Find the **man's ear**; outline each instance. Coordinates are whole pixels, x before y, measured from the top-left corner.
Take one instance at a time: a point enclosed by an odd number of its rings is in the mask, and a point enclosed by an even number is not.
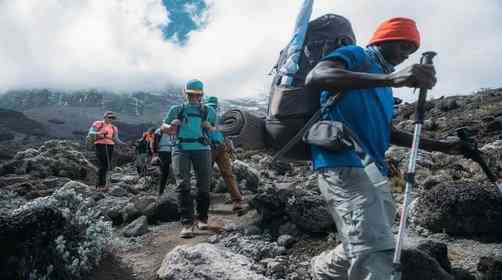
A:
[[[341,47],[351,45],[355,43],[351,38],[347,37],[344,36],[339,39],[339,46]]]

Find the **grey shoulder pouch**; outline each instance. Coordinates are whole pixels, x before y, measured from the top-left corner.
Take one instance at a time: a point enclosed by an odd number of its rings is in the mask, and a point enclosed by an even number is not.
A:
[[[353,134],[342,122],[326,120],[322,120],[315,123],[310,127],[303,136],[303,141],[308,144],[314,145],[331,151],[338,151],[350,149],[356,149],[357,144],[355,138],[354,140]]]

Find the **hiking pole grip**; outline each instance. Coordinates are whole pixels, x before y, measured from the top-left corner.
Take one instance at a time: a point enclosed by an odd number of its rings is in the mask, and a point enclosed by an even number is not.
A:
[[[415,123],[419,123],[423,124],[425,112],[425,106],[427,93],[427,89],[425,88],[420,88],[419,98],[417,104],[416,114],[416,118]],[[433,59],[437,54],[438,53],[432,51],[428,51],[428,52],[423,53],[420,61],[420,64],[424,64],[433,65]]]

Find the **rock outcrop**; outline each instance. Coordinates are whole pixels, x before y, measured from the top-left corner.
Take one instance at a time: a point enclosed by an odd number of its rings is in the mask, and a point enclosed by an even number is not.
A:
[[[39,149],[30,149],[23,151],[17,153],[13,160],[7,162],[0,166],[0,175],[13,174],[21,175],[24,174],[29,174],[36,177],[43,178],[50,176],[66,177],[72,179],[77,179],[89,181],[95,176],[95,168],[79,150],[79,145],[68,141],[60,140],[52,140],[45,142]]]
[[[229,251],[207,243],[202,243],[191,247],[187,246],[178,246],[165,256],[161,266],[157,273],[158,278],[162,280],[188,279],[199,280],[267,280],[268,278],[253,271],[253,263],[249,258]]]
[[[491,237],[501,240],[502,232],[502,198],[497,192],[494,186],[483,186],[478,183],[466,182],[445,182],[434,187],[430,190],[422,194],[414,210],[414,221],[419,225],[433,232],[445,232],[452,235],[470,236],[479,237]]]

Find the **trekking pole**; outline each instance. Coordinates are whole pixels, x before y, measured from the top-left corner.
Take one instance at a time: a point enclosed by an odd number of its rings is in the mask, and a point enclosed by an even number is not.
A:
[[[105,183],[106,187],[110,187],[111,185],[111,174],[110,174],[112,169],[110,157],[108,144],[105,144],[105,153],[107,161],[106,185]]]
[[[477,142],[469,137],[467,128],[464,127],[457,129],[457,137],[465,143],[464,148],[464,155],[465,157],[474,161],[478,163],[486,175],[490,182],[496,185],[498,192],[502,195],[502,182],[498,181],[496,175],[492,172],[483,158],[481,152],[478,148]]]
[[[419,97],[416,108],[415,125],[414,132],[407,173],[405,175],[406,186],[405,187],[404,200],[401,213],[398,237],[393,260],[393,269],[391,277],[391,280],[400,280],[402,271],[401,260],[401,253],[405,235],[408,210],[410,202],[412,189],[415,183],[415,176],[416,160],[417,158],[421,131],[424,120],[425,109],[427,90],[425,87],[420,89]],[[422,54],[421,64],[433,64],[433,59],[436,54],[437,53],[429,51]]]

